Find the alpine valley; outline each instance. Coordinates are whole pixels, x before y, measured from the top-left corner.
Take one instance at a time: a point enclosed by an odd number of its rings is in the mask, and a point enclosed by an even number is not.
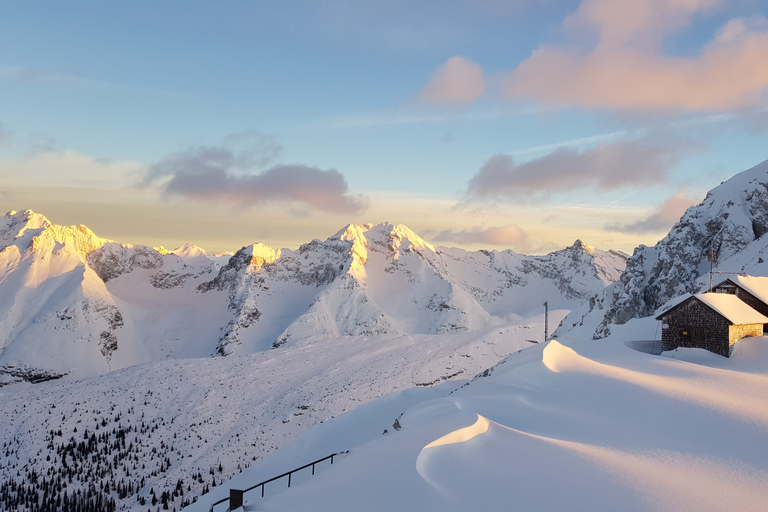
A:
[[[171,250],[124,244],[100,238],[84,226],[58,226],[32,211],[10,212],[0,220],[0,399],[5,416],[0,429],[0,508],[4,510],[109,510],[206,509],[235,484],[242,488],[333,452],[350,450],[335,467],[263,504],[269,510],[313,510],[327,498],[320,510],[464,510],[474,505],[494,510],[516,498],[523,510],[564,510],[577,501],[590,510],[682,510],[689,487],[701,510],[723,510],[709,504],[723,493],[711,475],[723,475],[744,504],[764,503],[765,451],[757,441],[768,433],[764,404],[768,402],[768,349],[751,341],[730,360],[685,349],[667,358],[634,351],[628,345],[654,336],[653,313],[671,299],[707,286],[710,269],[768,276],[768,161],[716,187],[654,247],[639,246],[632,256],[592,248],[581,242],[544,256],[435,247],[402,225],[349,225],[324,241],[314,240],[293,251],[252,244],[232,254],[211,254],[190,245]],[[557,339],[544,343],[544,301]],[[735,402],[724,390],[739,390]]]
[[[359,405],[394,391],[469,378],[490,368],[508,355],[544,340],[543,301],[548,301],[553,322],[620,277],[628,256],[620,252],[595,250],[581,242],[545,256],[523,256],[510,251],[476,252],[431,246],[403,225],[349,225],[325,241],[314,240],[295,250],[278,250],[256,243],[231,254],[209,254],[194,246],[183,246],[173,250],[124,244],[100,238],[85,226],[58,226],[33,211],[10,212],[0,219],[0,354],[1,398],[6,418],[0,431],[5,455],[0,463],[4,504],[18,510],[53,510],[64,497],[77,509],[142,509],[158,500],[176,509],[314,427]],[[33,501],[27,482],[39,482],[40,496]]]

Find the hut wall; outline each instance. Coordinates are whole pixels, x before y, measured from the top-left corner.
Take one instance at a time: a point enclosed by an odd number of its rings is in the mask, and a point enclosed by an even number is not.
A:
[[[714,288],[713,291],[717,291],[726,290],[725,293],[732,293],[751,307],[762,314],[768,317],[768,305],[741,287],[729,281],[724,282]]]
[[[758,312],[768,317],[768,306],[750,293],[746,291],[739,287],[736,287],[736,296]]]
[[[662,350],[673,350],[679,347],[703,348],[728,358],[731,335],[729,322],[713,310],[695,299],[690,299],[672,310],[662,317],[662,323],[667,325],[667,329],[662,329]],[[689,335],[683,335],[685,330]],[[738,334],[734,330],[734,335]]]

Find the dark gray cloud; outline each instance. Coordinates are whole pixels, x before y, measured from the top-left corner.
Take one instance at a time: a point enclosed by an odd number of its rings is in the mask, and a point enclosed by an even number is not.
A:
[[[456,232],[450,230],[446,230],[439,233],[431,239],[435,242],[447,242],[463,244],[482,244],[489,245],[526,247],[528,243],[528,236],[523,229],[514,224],[508,224],[503,226],[496,226],[487,228],[475,227],[469,230],[464,230]]]
[[[227,137],[222,146],[202,146],[171,154],[148,168],[144,180],[144,186],[162,179],[165,194],[218,202],[232,202],[242,205],[253,205],[271,202],[298,202],[324,212],[336,214],[350,214],[359,213],[367,209],[368,201],[364,196],[350,194],[344,176],[335,169],[323,170],[319,168],[297,164],[277,164],[265,170],[258,171],[279,156],[281,149],[272,138],[251,132]]]
[[[632,223],[623,225],[613,224],[609,224],[605,226],[606,230],[632,233],[667,232],[678,221],[689,207],[698,203],[699,201],[689,196],[684,192],[680,192],[660,204],[654,212],[645,219]]]
[[[664,182],[670,169],[684,156],[698,147],[691,142],[672,138],[663,139],[659,137],[627,140],[602,144],[581,152],[569,147],[562,147],[543,157],[519,164],[509,155],[499,154],[492,157],[469,182],[466,194],[469,199],[506,198],[520,200],[542,199],[552,193],[592,187],[602,190],[612,190],[630,186],[648,186]]]

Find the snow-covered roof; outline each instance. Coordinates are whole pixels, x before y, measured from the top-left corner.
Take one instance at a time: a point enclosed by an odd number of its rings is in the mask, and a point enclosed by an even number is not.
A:
[[[761,314],[734,295],[722,293],[713,293],[709,292],[696,295],[695,298],[702,302],[719,313],[733,324],[738,325],[762,323],[768,323],[768,317]]]
[[[744,276],[738,275],[728,279],[722,283],[730,281],[736,284],[763,302],[768,304],[768,277],[758,276]]]
[[[716,293],[708,292],[695,295],[691,295],[683,296],[667,303],[667,307],[657,314],[656,319],[659,320],[671,311],[686,302],[693,299],[697,299],[720,314],[733,324],[738,325],[761,323],[768,323],[768,317],[765,316],[758,312],[735,295],[724,293]]]

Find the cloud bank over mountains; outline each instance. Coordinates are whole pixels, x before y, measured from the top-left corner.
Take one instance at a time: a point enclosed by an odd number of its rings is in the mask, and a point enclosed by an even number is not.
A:
[[[523,250],[528,246],[529,238],[526,232],[521,228],[514,224],[507,224],[502,226],[495,226],[484,228],[477,226],[467,230],[454,231],[452,230],[445,230],[440,232],[431,239],[436,242],[444,242],[464,244],[483,244],[508,247],[511,246],[519,250]]]
[[[368,207],[368,200],[365,196],[351,194],[344,176],[336,169],[323,170],[317,167],[298,164],[276,164],[264,170],[260,170],[280,156],[282,148],[270,137],[255,133],[230,135],[220,146],[198,146],[170,154],[148,167],[142,185],[146,186],[159,181],[164,194],[213,202],[232,203],[242,206],[253,206],[270,202],[299,203],[324,213],[341,215],[363,213]]]
[[[679,192],[662,203],[646,218],[632,223],[626,224],[608,223],[605,227],[606,230],[617,231],[628,233],[641,233],[654,232],[668,229],[676,223],[683,215],[688,208],[698,203],[698,200],[690,196],[685,192]]]
[[[509,155],[499,154],[490,158],[468,183],[466,195],[469,200],[496,199],[512,199],[522,201],[530,201],[546,198],[555,193],[590,187],[602,190],[613,190],[625,187],[645,187],[664,182],[670,169],[684,156],[695,149],[695,144],[685,141],[656,138],[642,138],[601,144],[581,151],[571,147],[562,147],[542,157],[519,164]]]

